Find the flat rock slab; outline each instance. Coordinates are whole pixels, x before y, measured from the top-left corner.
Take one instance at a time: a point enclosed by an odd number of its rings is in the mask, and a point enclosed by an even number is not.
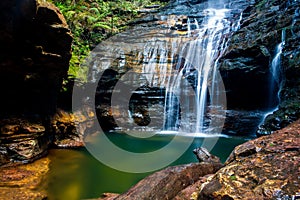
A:
[[[15,164],[16,162],[21,163],[26,163],[31,162],[41,157],[46,154],[50,140],[41,121],[34,119],[34,120],[15,118],[11,118],[7,119],[0,119],[0,166],[5,165]]]
[[[222,163],[193,163],[191,164],[182,165],[176,166],[172,166],[165,169],[157,172],[149,176],[142,180],[130,189],[125,193],[113,199],[120,200],[154,200],[171,199],[175,197],[179,192],[198,181],[202,177],[208,174],[212,174],[222,167]]]

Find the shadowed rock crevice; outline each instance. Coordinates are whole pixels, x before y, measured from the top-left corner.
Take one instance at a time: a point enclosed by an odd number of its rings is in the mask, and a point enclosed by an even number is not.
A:
[[[290,1],[267,0],[263,1],[255,1],[254,4],[248,6],[243,12],[243,17],[241,21],[240,29],[229,39],[228,46],[226,51],[220,60],[220,69],[227,93],[228,109],[247,110],[257,110],[270,111],[275,109],[278,105],[278,110],[267,117],[257,133],[260,136],[285,127],[300,117],[299,102],[299,64],[300,60],[299,35],[299,31],[297,24],[299,21],[299,1]],[[280,66],[280,74],[282,81],[275,84],[274,90],[279,92],[279,99],[277,99],[277,93],[270,93],[270,79],[273,75],[270,70],[272,61],[276,54],[276,48],[284,39],[284,43],[282,51]]]
[[[72,35],[64,18],[58,9],[52,4],[45,1],[29,0],[3,0],[0,4],[0,83],[1,99],[0,108],[1,112],[0,117],[0,131],[1,150],[0,154],[1,160],[0,165],[11,162],[17,161],[26,162],[34,160],[44,154],[52,140],[50,125],[50,119],[56,111],[57,101],[57,97],[62,85],[63,78],[67,76],[71,54],[71,49]]]
[[[2,24],[0,29],[1,35],[0,43],[1,45],[0,50],[1,54],[0,61],[0,88],[2,93],[7,98],[2,98],[0,107],[4,116],[12,114],[39,115],[43,116],[55,113],[57,95],[60,89],[63,77],[67,75],[71,53],[71,47],[72,37],[64,18],[58,9],[49,3],[32,0],[25,1],[1,1],[1,8],[0,24]]]

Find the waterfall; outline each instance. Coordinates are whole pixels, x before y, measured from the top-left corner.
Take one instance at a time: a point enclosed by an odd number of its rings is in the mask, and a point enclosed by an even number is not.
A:
[[[195,39],[188,41],[183,47],[178,57],[182,59],[178,61],[176,69],[178,69],[176,77],[171,81],[169,81],[166,87],[165,108],[165,119],[164,130],[175,130],[179,124],[184,132],[206,133],[212,130],[205,129],[205,118],[208,109],[215,109],[218,107],[222,109],[218,97],[219,94],[226,91],[218,91],[221,89],[218,86],[220,80],[217,76],[218,71],[217,66],[217,62],[226,45],[225,40],[223,36],[227,34],[232,30],[237,30],[239,23],[238,21],[234,26],[236,27],[231,27],[230,21],[226,18],[230,10],[228,9],[220,9],[208,8],[203,11],[205,16],[200,25],[198,23],[197,19],[188,19],[188,32],[187,37],[193,37],[193,34],[196,35]],[[195,91],[194,98],[186,88],[191,83]],[[186,107],[189,112],[181,113],[180,111],[180,105]],[[179,99],[183,99],[184,100],[179,103]],[[195,107],[192,106],[194,103]]]
[[[281,90],[282,84],[281,85],[282,79],[281,59],[281,57],[282,51],[285,44],[285,29],[283,29],[281,35],[281,41],[276,47],[274,56],[271,63],[270,72],[271,76],[270,77],[270,92],[269,96],[270,100],[269,99],[269,104],[272,110],[273,111],[277,109],[277,106],[280,99],[280,95],[279,95]]]
[[[214,63],[218,56],[219,50],[217,47],[220,46],[223,33],[221,30],[225,31],[223,30],[228,22],[224,21],[225,13],[229,11],[225,9],[220,10],[216,10],[212,9],[213,10],[208,10],[210,15],[208,18],[206,28],[203,35],[200,34],[196,42],[196,43],[200,42],[201,50],[200,55],[203,55],[203,57],[201,56],[196,57],[197,60],[196,63],[199,67],[198,70],[198,78],[197,76],[198,81],[196,93],[197,110],[196,114],[197,118],[196,128],[195,132],[203,132],[203,124],[205,115],[205,111],[207,103],[208,87],[209,87],[208,83],[209,79],[213,80],[216,75],[210,72],[216,72],[216,66]],[[206,39],[202,39],[207,35]],[[201,52],[203,48],[204,52]]]
[[[169,11],[174,13],[161,13],[159,22],[154,25],[136,25],[133,29],[118,34],[103,42],[94,49],[88,63],[90,67],[89,78],[93,84],[101,83],[97,95],[97,108],[102,109],[104,104],[111,107],[111,111],[101,110],[99,113],[107,113],[111,112],[118,127],[128,130],[135,129],[147,130],[180,131],[187,133],[219,133],[215,127],[222,127],[215,122],[224,120],[226,103],[224,86],[218,68],[218,61],[226,48],[228,39],[233,32],[238,30],[242,19],[241,8],[246,5],[235,5],[221,0],[215,1],[211,0],[198,4],[194,3],[189,11],[185,6],[179,6]],[[108,69],[111,69],[106,73],[102,73]],[[134,123],[139,120],[139,124]]]
[[[281,56],[283,48],[285,44],[285,29],[282,29],[281,37],[281,41],[276,47],[273,59],[272,60],[270,68],[270,83],[269,102],[269,110],[265,113],[263,118],[259,126],[258,132],[261,131],[261,127],[263,124],[268,115],[272,114],[273,113],[278,109],[278,105],[280,100],[280,94],[282,87],[282,79],[283,79],[282,75],[281,60]]]

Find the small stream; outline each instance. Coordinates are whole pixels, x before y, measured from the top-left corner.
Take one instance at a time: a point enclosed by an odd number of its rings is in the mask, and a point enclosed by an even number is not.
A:
[[[51,150],[49,156],[51,160],[49,174],[48,172],[46,187],[48,194],[49,200],[73,200],[97,198],[101,196],[101,194],[107,192],[120,193],[124,192],[144,177],[151,173],[127,173],[118,171],[104,165],[96,159],[84,148],[77,150],[57,149]],[[146,140],[141,140],[127,135],[115,134],[109,134],[109,139],[123,148],[132,149],[138,152],[146,152],[165,145],[173,138],[173,135],[163,136],[158,135]],[[246,141],[246,138],[230,137],[220,137],[217,143],[210,153],[212,153],[220,157],[223,162],[224,162],[234,147]],[[195,156],[191,151],[195,148],[201,146],[204,138],[195,138],[192,144],[184,154],[170,165],[175,165],[194,162],[198,162]]]

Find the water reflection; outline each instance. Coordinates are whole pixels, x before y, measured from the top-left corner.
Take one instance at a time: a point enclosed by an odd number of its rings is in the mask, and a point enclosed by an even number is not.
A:
[[[50,200],[73,200],[97,198],[101,196],[101,194],[105,192],[122,193],[150,173],[127,173],[118,171],[110,168],[104,165],[90,155],[86,149],[83,148],[78,150],[67,150],[65,149],[51,150],[49,156],[51,160],[50,169],[47,179],[47,186],[48,196]],[[155,146],[164,146],[170,138],[166,138],[165,136],[158,135],[149,139],[144,140],[118,134],[110,134],[110,139],[121,147],[128,148],[131,144],[135,144],[134,149],[138,148],[138,151],[147,151]],[[239,144],[243,143],[246,139],[238,138],[220,138],[214,149],[210,152],[220,157],[223,162],[224,162],[234,147]],[[192,152],[193,149],[200,146],[203,142],[203,138],[195,138],[193,143],[187,151],[171,165],[176,165],[185,163],[196,162],[198,161]]]

